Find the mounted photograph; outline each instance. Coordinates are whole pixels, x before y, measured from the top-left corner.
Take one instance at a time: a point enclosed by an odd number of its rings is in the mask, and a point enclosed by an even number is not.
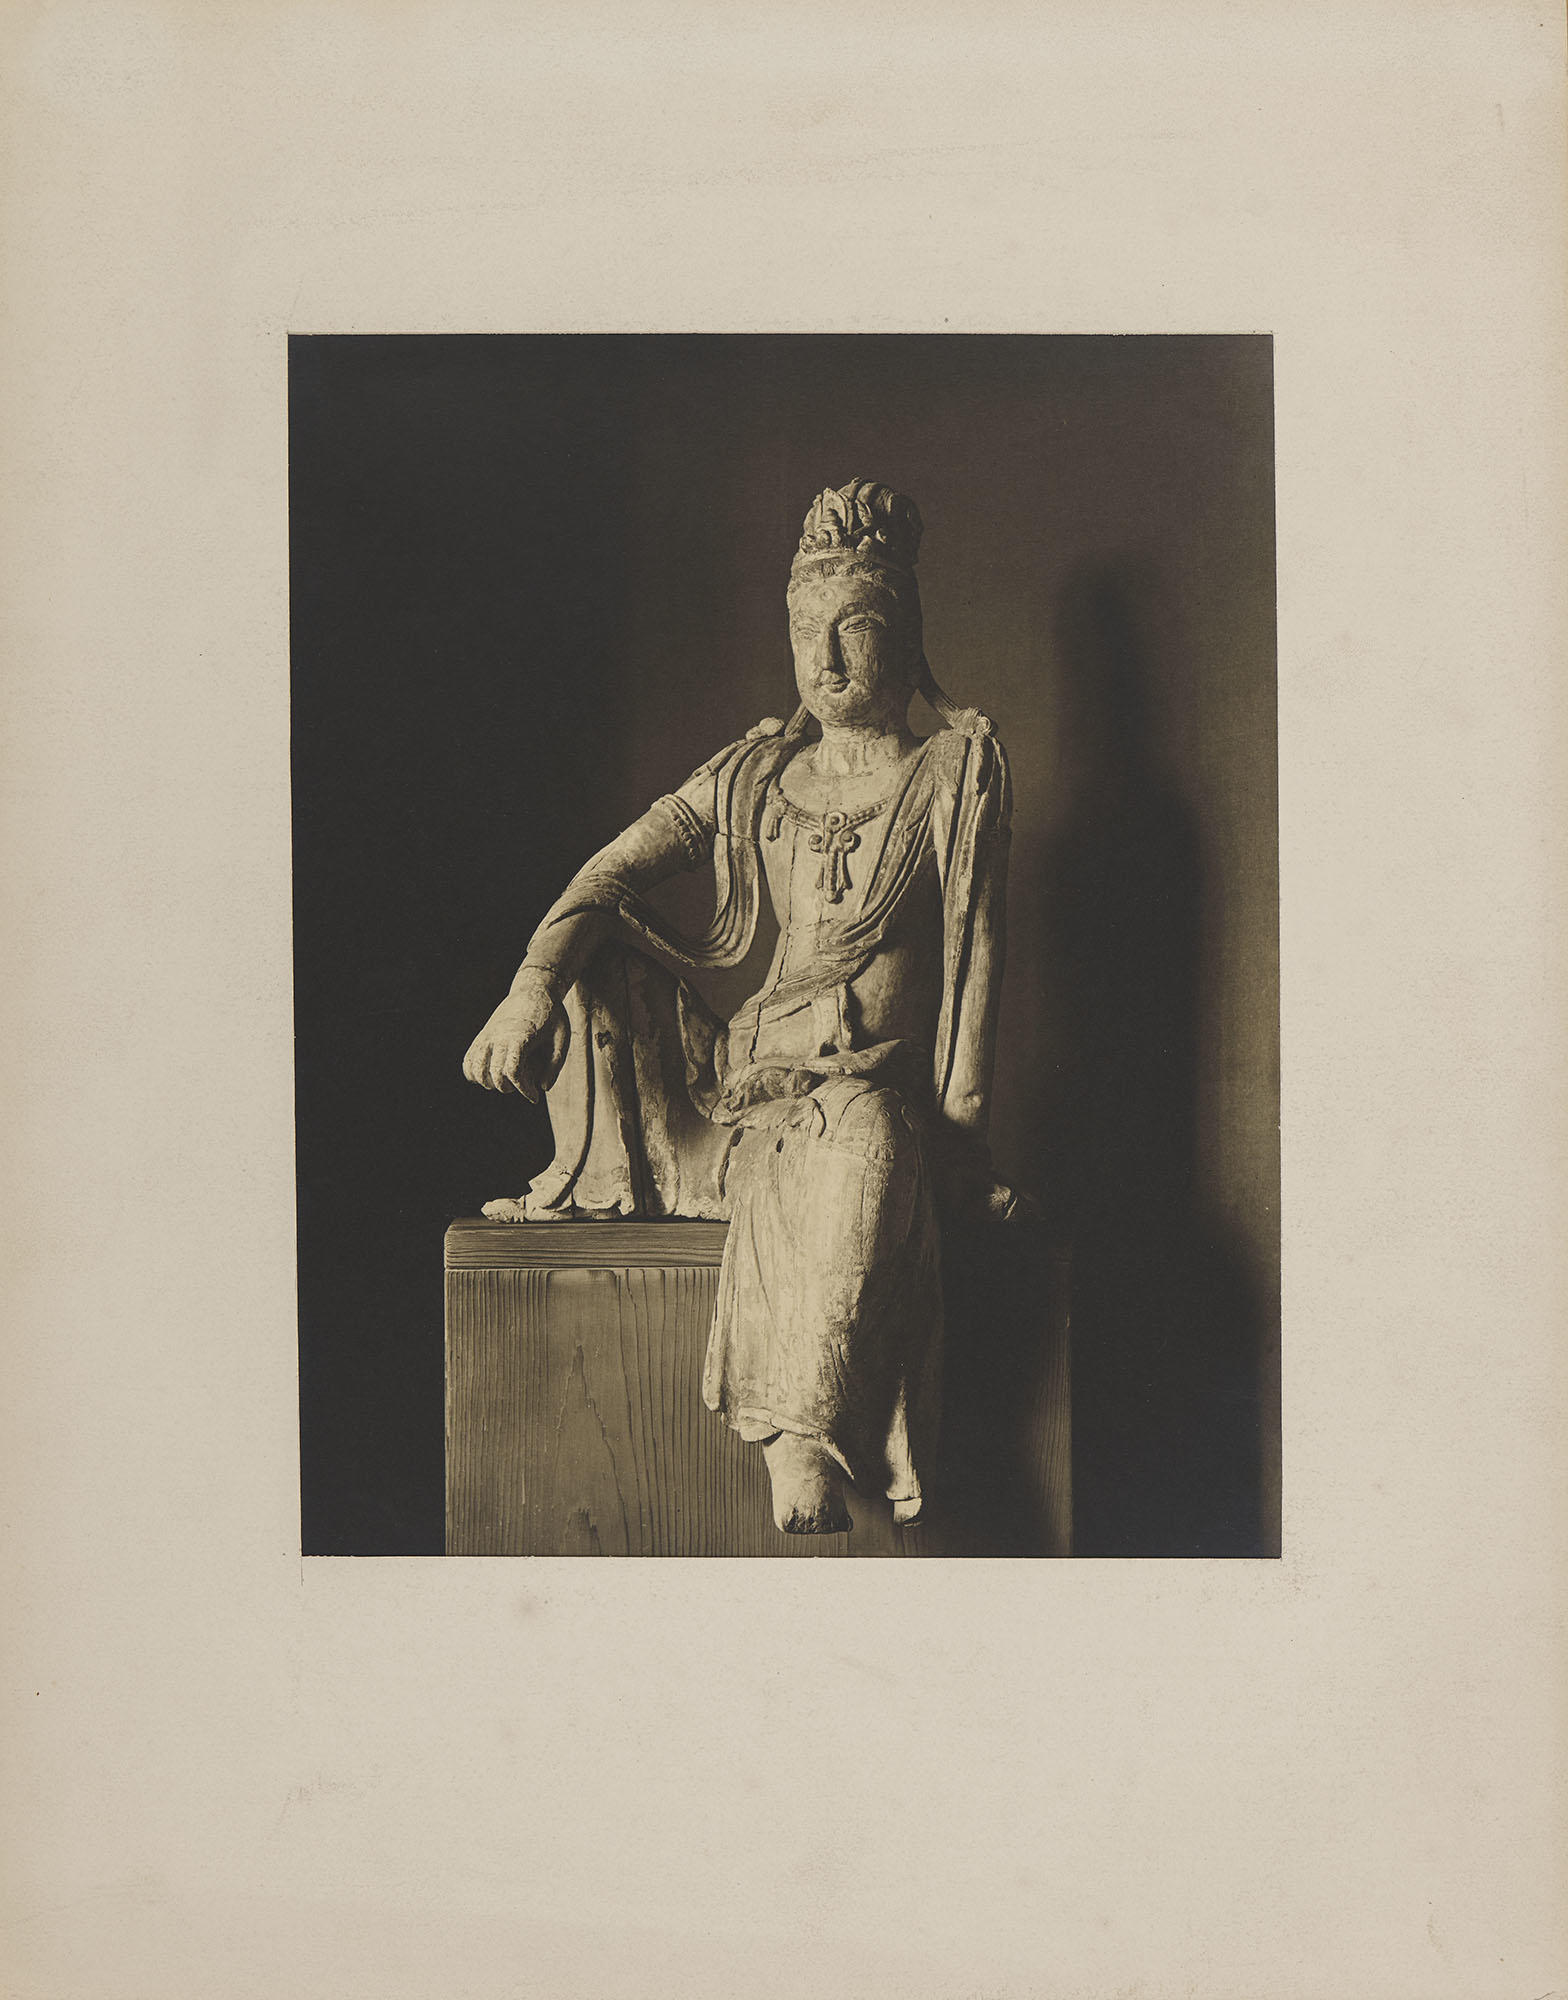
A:
[[[289,404],[302,1511],[305,1554],[801,1556],[1267,1556],[1279,1554],[1279,1085],[1272,344],[1266,336],[956,335],[292,335]]]

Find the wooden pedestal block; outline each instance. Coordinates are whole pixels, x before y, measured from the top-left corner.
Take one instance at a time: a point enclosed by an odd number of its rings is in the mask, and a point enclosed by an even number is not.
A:
[[[1025,1455],[1035,1463],[1022,1497],[991,1482],[980,1505],[933,1511],[929,1525],[898,1530],[885,1498],[850,1494],[851,1535],[786,1537],[773,1526],[768,1476],[760,1447],[743,1443],[701,1401],[702,1367],[716,1296],[725,1225],[700,1222],[507,1224],[465,1219],[446,1236],[446,1547],[448,1554],[770,1556],[1068,1553],[1070,1547],[1065,1314],[1049,1312],[1040,1408],[1026,1428]]]

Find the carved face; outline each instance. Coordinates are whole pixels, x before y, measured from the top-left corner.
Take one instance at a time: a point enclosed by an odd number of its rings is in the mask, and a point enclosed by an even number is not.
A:
[[[892,730],[904,721],[918,672],[919,636],[914,620],[889,589],[872,577],[852,574],[792,582],[787,598],[797,686],[802,703],[823,725]]]

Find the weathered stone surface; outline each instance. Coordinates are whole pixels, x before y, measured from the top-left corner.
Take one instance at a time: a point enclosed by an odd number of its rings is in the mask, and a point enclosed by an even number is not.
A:
[[[791,1533],[838,1533],[846,1483],[892,1502],[902,1521],[918,1520],[941,1417],[942,1232],[985,1229],[1020,1206],[992,1174],[985,1142],[1002,954],[1010,795],[1006,759],[987,718],[943,696],[925,659],[914,567],[922,528],[912,502],[868,481],[822,492],[807,515],[786,595],[799,705],[788,724],[769,718],[720,752],[586,864],[536,931],[511,991],[469,1049],[464,1074],[488,1088],[548,1099],[557,1156],[522,1194],[488,1205],[487,1216],[524,1225],[570,1217],[729,1219],[702,1394],[742,1440],[763,1446],[777,1527]],[[779,920],[779,940],[764,984],[727,1023],[713,1016],[688,974],[740,963],[750,946],[765,897]],[[701,939],[677,936],[644,898],[662,878],[708,864],[715,874],[715,918]],[[907,716],[917,690],[946,726],[919,738]]]

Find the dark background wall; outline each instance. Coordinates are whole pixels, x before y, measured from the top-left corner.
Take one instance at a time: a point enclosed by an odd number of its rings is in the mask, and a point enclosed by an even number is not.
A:
[[[921,568],[929,658],[950,695],[990,712],[1014,760],[1017,806],[993,1147],[1003,1174],[1037,1190],[1073,1254],[1075,1543],[1080,1554],[1261,1554],[1278,1548],[1278,1007],[1271,343],[1264,337],[688,336],[319,337],[290,340],[302,1497],[306,1553],[436,1553],[443,1537],[441,1231],[450,1218],[520,1188],[550,1153],[545,1113],[463,1083],[460,1057],[508,982],[534,922],[589,851],[759,717],[794,705],[782,593],[802,514],[822,485],[871,476],[912,493],[927,521]]]

